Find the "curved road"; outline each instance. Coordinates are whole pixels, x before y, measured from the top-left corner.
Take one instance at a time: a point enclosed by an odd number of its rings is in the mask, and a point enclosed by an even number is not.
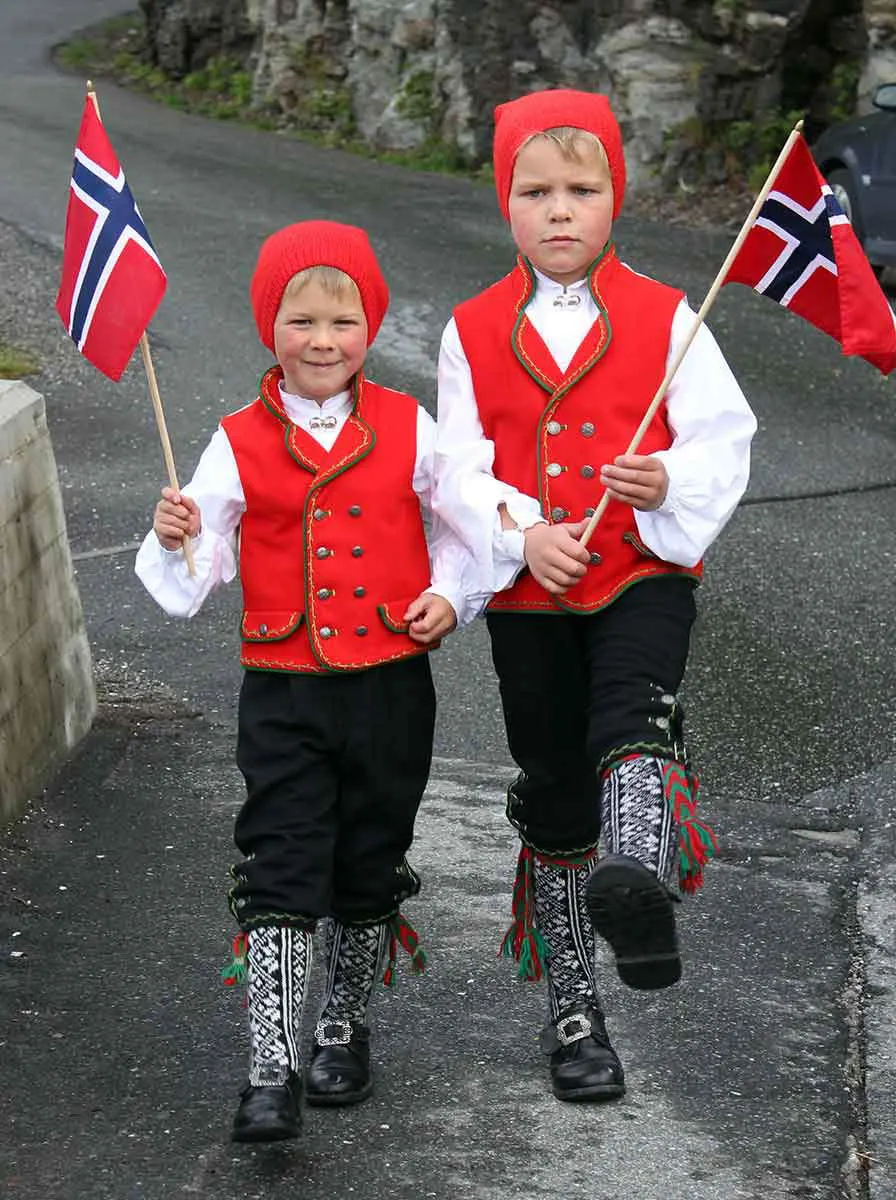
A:
[[[876,968],[863,934],[869,894],[891,915],[877,873],[894,801],[893,581],[896,558],[896,410],[890,385],[806,324],[742,289],[725,289],[710,322],[761,418],[750,494],[710,558],[687,688],[692,743],[724,851],[703,898],[686,908],[689,979],[670,996],[632,997],[604,971],[612,1027],[630,1074],[630,1098],[610,1110],[561,1107],[550,1098],[533,1039],[542,1000],[492,957],[502,931],[515,845],[500,810],[510,772],[483,627],[446,645],[436,663],[441,702],[436,768],[416,850],[427,885],[415,914],[433,948],[432,972],[380,1003],[381,1073],[377,1099],[355,1112],[312,1114],[301,1145],[239,1154],[223,1140],[242,1066],[241,1012],[216,990],[213,968],[228,928],[221,904],[231,816],[240,794],[231,759],[236,690],[236,595],[221,595],[189,626],[166,621],[133,581],[131,544],[146,530],[163,471],[145,384],[136,363],[115,386],[78,358],[53,310],[72,149],[84,83],[54,70],[47,47],[80,26],[120,11],[116,0],[37,0],[0,8],[0,334],[36,349],[100,686],[105,712],[85,750],[34,813],[0,842],[0,935],[26,952],[0,975],[0,1049],[16,1059],[0,1095],[0,1194],[23,1198],[286,1197],[509,1198],[590,1196],[605,1200],[833,1200],[867,1184],[853,1151],[869,1137],[881,1198],[893,1140],[879,1129],[878,1031],[865,984]],[[169,290],[151,334],[179,472],[186,478],[220,414],[249,400],[267,360],[253,333],[246,286],[260,240],[288,221],[322,215],[366,225],[384,262],[394,301],[371,362],[374,378],[411,389],[432,408],[436,345],[453,303],[506,270],[511,247],[489,189],[464,181],[411,173],[276,136],[192,118],[101,83],[102,112],[169,277]],[[617,238],[626,260],[702,298],[727,248],[727,237],[621,220]]]

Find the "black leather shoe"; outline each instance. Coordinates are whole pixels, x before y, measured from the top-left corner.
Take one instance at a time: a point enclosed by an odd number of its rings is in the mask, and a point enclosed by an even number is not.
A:
[[[299,1104],[300,1087],[298,1077],[291,1072],[286,1084],[276,1086],[246,1086],[241,1093],[241,1101],[234,1119],[231,1139],[238,1142],[259,1142],[280,1140],[298,1137],[301,1126],[301,1116]]]
[[[549,1057],[553,1093],[558,1099],[566,1101],[604,1101],[621,1097],[625,1091],[624,1070],[608,1038],[603,1015],[595,1006],[582,1002],[567,1009],[541,1032],[541,1048]]]
[[[321,1021],[316,1026],[310,1064],[305,1077],[305,1093],[308,1104],[314,1106],[338,1106],[358,1103],[369,1097],[373,1089],[369,1051],[369,1029],[365,1026],[345,1020]]]
[[[595,930],[612,946],[619,976],[629,987],[646,990],[669,987],[681,978],[681,963],[677,939],[673,896],[656,875],[631,856],[613,855],[602,858],[586,882],[586,902]]]

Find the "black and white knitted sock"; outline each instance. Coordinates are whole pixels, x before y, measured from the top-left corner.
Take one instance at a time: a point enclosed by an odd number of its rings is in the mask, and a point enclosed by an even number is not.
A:
[[[366,1024],[369,1005],[382,958],[388,932],[385,923],[367,927],[349,926],[333,918],[328,918],[326,933],[327,961],[327,977],[319,1025],[336,1020]]]
[[[301,1069],[301,1040],[303,1007],[312,960],[312,934],[300,929],[264,925],[248,933],[247,974],[248,1009],[251,1048],[249,1082],[251,1086],[279,1086],[287,1081],[290,1071],[298,1074]]]
[[[585,885],[593,861],[578,867],[564,867],[541,863],[536,856],[534,864],[536,924],[546,943],[546,972],[551,1018],[555,1018],[577,1000],[596,1004],[594,969],[595,944],[593,927],[584,902]]]
[[[609,853],[631,856],[654,873],[670,888],[677,877],[678,844],[678,829],[664,789],[663,761],[657,757],[642,755],[620,761],[604,773],[601,792],[602,832]]]

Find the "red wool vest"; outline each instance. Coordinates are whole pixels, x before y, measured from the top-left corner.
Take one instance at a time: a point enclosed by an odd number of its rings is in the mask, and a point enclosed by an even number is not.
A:
[[[495,445],[494,476],[541,500],[543,514],[553,523],[581,520],[591,515],[602,493],[600,467],[625,452],[664,376],[673,316],[683,293],[638,274],[619,262],[611,245],[591,269],[590,287],[599,315],[564,374],[523,312],[536,284],[530,265],[521,256],[511,274],[453,311],[464,352],[470,365],[478,409],[485,434]],[[588,544],[593,559],[585,577],[559,599],[552,598],[525,570],[512,587],[495,595],[490,610],[592,612],[610,603],[628,586],[651,575],[676,574],[700,579],[703,564],[687,569],[656,557],[640,539],[632,507],[614,501],[607,509]],[[637,451],[647,455],[672,445],[664,404],[660,406]]]
[[[240,574],[243,591],[242,664],[251,669],[305,672],[354,671],[428,652],[409,638],[403,616],[409,602],[430,585],[430,567],[418,497],[412,487],[417,445],[417,401],[356,376],[353,409],[330,452],[288,419],[279,395],[280,367],[274,367],[262,377],[259,399],[221,422],[234,453],[246,501],[240,529]]]

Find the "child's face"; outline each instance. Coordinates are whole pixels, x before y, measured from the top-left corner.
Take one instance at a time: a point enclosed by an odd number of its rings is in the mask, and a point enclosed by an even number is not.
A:
[[[512,234],[519,249],[542,273],[564,285],[577,281],[583,277],[589,265],[603,250],[609,238],[612,225],[613,191],[608,169],[594,148],[584,145],[576,160],[565,157],[559,146],[547,138],[537,138],[523,147],[516,160],[509,197],[509,211]]]
[[[364,363],[367,350],[367,323],[359,296],[348,293],[337,297],[325,290],[318,281],[312,279],[295,295],[285,294],[274,322],[274,346],[277,359],[283,369],[285,387],[292,394],[297,394],[320,403],[343,390]]]

